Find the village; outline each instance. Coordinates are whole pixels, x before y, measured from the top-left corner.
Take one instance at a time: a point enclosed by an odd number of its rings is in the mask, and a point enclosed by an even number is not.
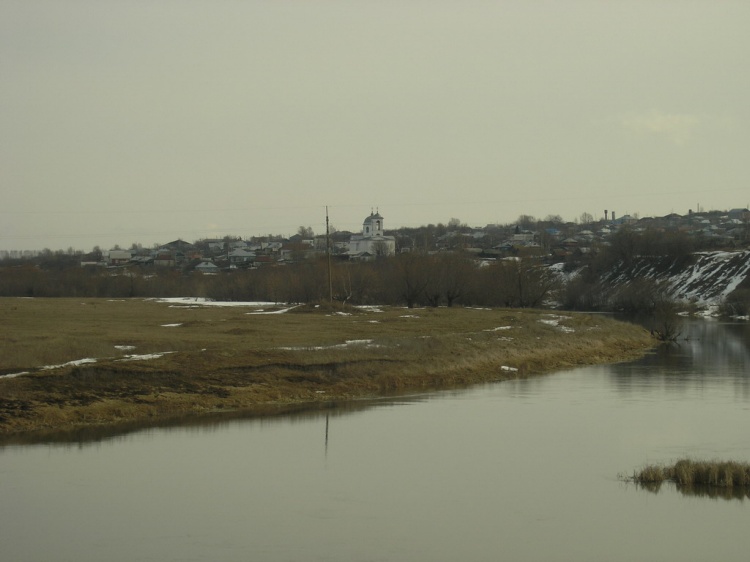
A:
[[[434,253],[460,250],[478,261],[486,263],[509,257],[535,257],[548,263],[560,263],[581,258],[606,242],[612,234],[626,227],[635,232],[681,233],[693,238],[700,249],[738,249],[750,246],[750,209],[739,208],[728,211],[689,212],[684,215],[672,214],[662,217],[617,216],[615,211],[605,210],[602,219],[596,220],[587,212],[574,222],[564,222],[560,217],[551,216],[541,220],[522,214],[514,224],[502,225],[490,224],[483,227],[470,227],[455,218],[444,224],[386,230],[384,217],[379,212],[372,212],[363,219],[361,231],[356,233],[335,229],[328,234],[315,234],[310,227],[300,227],[299,232],[289,237],[275,236],[242,238],[234,236],[188,242],[180,239],[148,248],[134,246],[129,249],[116,248],[82,255],[80,265],[86,267],[121,268],[134,266],[176,269],[214,275],[224,271],[291,264],[328,254],[335,260],[368,261],[407,252]]]

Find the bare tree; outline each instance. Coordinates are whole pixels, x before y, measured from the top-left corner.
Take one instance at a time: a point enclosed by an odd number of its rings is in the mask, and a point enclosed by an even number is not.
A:
[[[455,230],[459,229],[464,228],[467,226],[464,222],[463,224],[460,219],[454,217],[449,220],[449,221],[447,225],[448,230]]]
[[[465,255],[461,253],[452,252],[441,256],[441,280],[442,292],[445,297],[447,306],[452,307],[455,301],[465,296],[471,284],[476,268],[473,262]]]
[[[429,282],[429,273],[425,263],[424,256],[414,253],[404,253],[396,257],[393,261],[400,290],[400,295],[406,302],[408,308],[413,308],[418,302],[419,297],[423,294]]]
[[[300,226],[298,229],[297,233],[301,238],[306,239],[310,239],[314,238],[314,232],[311,226]]]
[[[560,288],[560,283],[556,276],[545,266],[530,260],[515,259],[501,262],[494,266],[494,276],[497,283],[499,299],[503,305],[511,307],[539,307]]]

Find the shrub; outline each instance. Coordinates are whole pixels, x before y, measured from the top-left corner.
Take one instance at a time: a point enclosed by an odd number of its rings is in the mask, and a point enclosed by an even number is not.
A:
[[[721,305],[720,311],[723,316],[750,316],[750,289],[737,289],[729,294]]]

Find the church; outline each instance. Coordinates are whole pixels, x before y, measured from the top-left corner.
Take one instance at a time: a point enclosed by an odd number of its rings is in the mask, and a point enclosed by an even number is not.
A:
[[[372,213],[363,220],[362,233],[351,235],[347,254],[351,260],[371,260],[377,257],[386,256],[391,256],[395,254],[395,237],[384,235],[384,221],[382,216],[378,212]]]

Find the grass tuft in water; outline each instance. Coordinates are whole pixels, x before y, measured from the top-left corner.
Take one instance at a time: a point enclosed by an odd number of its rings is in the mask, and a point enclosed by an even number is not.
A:
[[[711,488],[729,489],[742,493],[750,490],[750,464],[736,461],[699,461],[687,458],[679,460],[672,465],[646,465],[626,480],[631,481],[653,491],[658,491],[659,486],[666,481],[673,482],[682,491]]]

